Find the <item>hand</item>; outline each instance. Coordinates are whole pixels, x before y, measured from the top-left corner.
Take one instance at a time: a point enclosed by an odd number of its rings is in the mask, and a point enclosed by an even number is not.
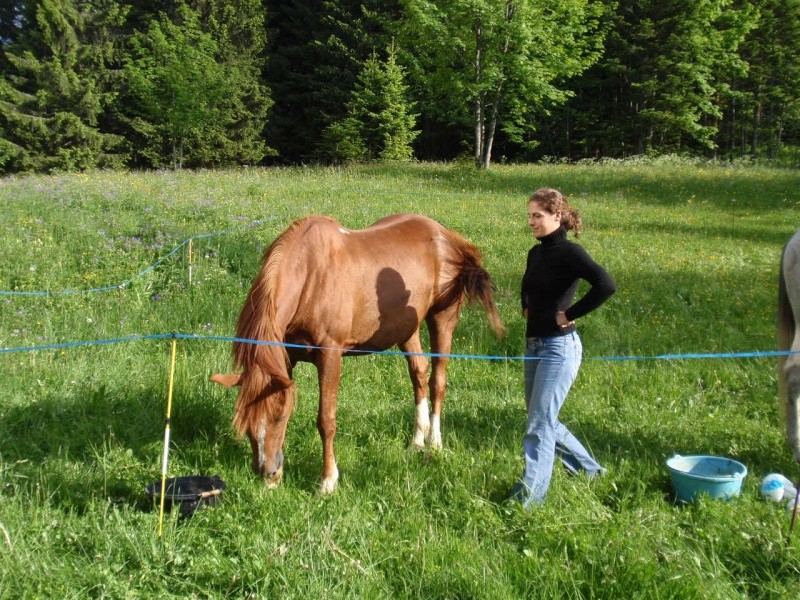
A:
[[[564,311],[560,311],[556,313],[556,322],[561,328],[565,328],[574,325],[574,321],[568,320]]]

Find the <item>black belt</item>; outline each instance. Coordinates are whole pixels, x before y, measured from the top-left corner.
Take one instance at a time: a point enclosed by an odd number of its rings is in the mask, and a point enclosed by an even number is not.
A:
[[[569,328],[562,329],[557,332],[553,333],[549,335],[541,336],[537,336],[527,337],[527,343],[530,344],[534,343],[543,338],[552,337],[560,337],[569,335],[577,331],[575,327],[567,327]]]

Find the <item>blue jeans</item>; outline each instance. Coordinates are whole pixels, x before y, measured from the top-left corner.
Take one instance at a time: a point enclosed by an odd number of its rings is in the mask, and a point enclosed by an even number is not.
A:
[[[590,478],[605,471],[575,436],[558,419],[559,412],[577,375],[582,360],[582,343],[576,331],[567,335],[530,339],[524,356],[533,358],[525,361],[524,373],[528,420],[523,442],[525,465],[522,478],[515,488],[515,494],[525,507],[543,502],[549,487],[556,454],[571,473],[585,472]]]

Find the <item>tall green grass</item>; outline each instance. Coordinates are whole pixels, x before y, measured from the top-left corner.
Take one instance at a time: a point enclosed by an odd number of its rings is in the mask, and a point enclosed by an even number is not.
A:
[[[759,479],[774,470],[796,480],[800,473],[784,444],[773,358],[655,359],[664,354],[749,352],[775,349],[775,305],[779,250],[798,225],[800,172],[759,167],[728,167],[666,161],[599,165],[499,166],[488,172],[447,165],[35,176],[0,179],[0,290],[70,294],[0,295],[0,349],[33,349],[0,353],[0,598],[251,598],[317,596],[387,598],[787,598],[800,594],[800,531],[787,540],[790,514],[758,497]],[[453,352],[501,359],[451,359],[443,421],[444,451],[419,453],[409,449],[414,409],[403,357],[378,355],[346,359],[340,396],[336,445],[341,478],[339,491],[328,497],[316,496],[322,457],[316,426],[316,374],[308,364],[296,368],[300,397],[287,434],[284,484],[268,492],[249,470],[249,446],[232,433],[233,394],[208,383],[209,374],[230,369],[229,345],[213,337],[233,335],[235,320],[265,247],[293,220],[311,213],[327,214],[356,229],[394,212],[422,212],[463,233],[482,250],[509,333],[504,341],[495,340],[480,309],[467,308],[457,331]],[[562,417],[609,469],[608,477],[592,482],[557,471],[545,506],[526,513],[502,502],[521,469],[523,325],[517,295],[527,249],[533,244],[525,216],[527,196],[542,185],[560,187],[583,214],[587,229],[579,241],[614,275],[620,290],[603,308],[579,322],[586,358]],[[133,338],[174,332],[199,336],[178,343],[171,429],[170,474],[218,474],[228,485],[219,507],[185,519],[169,514],[162,539],[157,538],[157,511],[143,488],[159,478],[171,341]],[[728,455],[745,463],[750,471],[739,499],[675,506],[664,461],[674,453]],[[187,244],[166,255],[192,237],[191,287]],[[83,292],[122,284],[114,291]]]

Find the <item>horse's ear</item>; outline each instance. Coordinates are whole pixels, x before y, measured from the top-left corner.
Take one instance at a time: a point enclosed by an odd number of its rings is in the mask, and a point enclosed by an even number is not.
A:
[[[210,380],[223,386],[228,388],[237,386],[241,384],[241,374],[236,373],[226,374],[222,374],[218,373],[211,376]]]

